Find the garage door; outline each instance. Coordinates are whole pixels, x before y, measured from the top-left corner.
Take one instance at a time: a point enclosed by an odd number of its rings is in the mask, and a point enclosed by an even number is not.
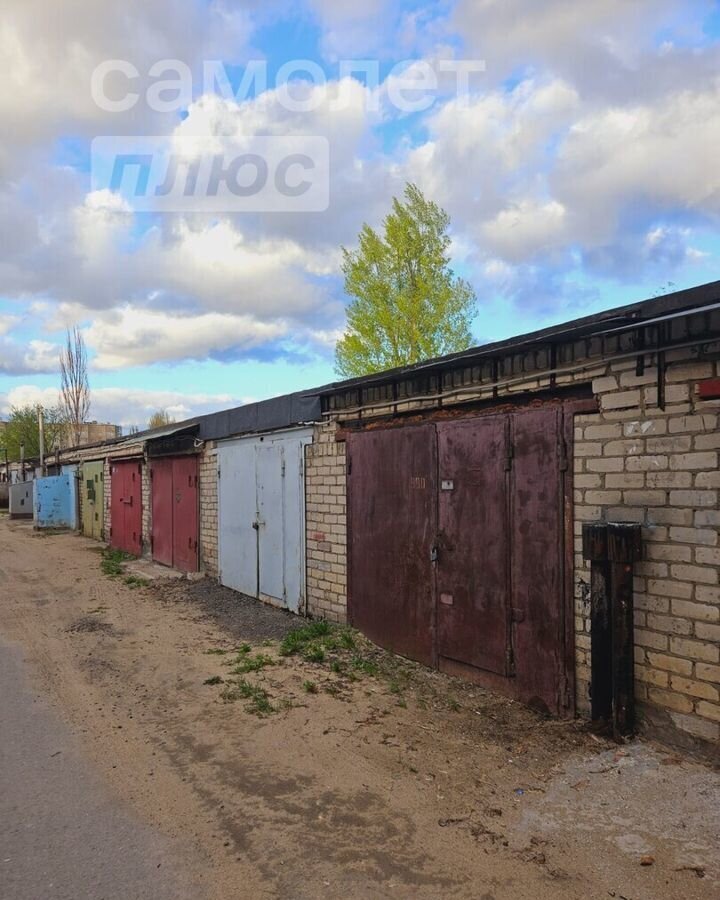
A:
[[[151,541],[153,559],[158,562],[188,572],[198,571],[198,462],[195,456],[154,459],[151,463],[152,530]]]
[[[102,541],[104,525],[104,492],[103,477],[104,465],[102,461],[82,463],[80,481],[82,528],[84,535]]]
[[[142,551],[142,462],[129,460],[125,461],[113,462],[111,466],[111,528],[110,543],[113,548],[122,550],[138,557]]]
[[[221,583],[247,595],[299,612],[304,608],[305,586],[305,519],[304,446],[312,441],[312,430],[304,429],[275,435],[246,438],[221,443],[218,448],[219,546],[219,566]]]
[[[523,700],[554,713],[563,712],[569,700],[566,687],[564,472],[566,458],[562,407],[557,406],[381,430],[353,432],[348,437],[349,615],[352,623],[379,644],[414,659],[452,671],[476,675],[490,684],[504,684]]]

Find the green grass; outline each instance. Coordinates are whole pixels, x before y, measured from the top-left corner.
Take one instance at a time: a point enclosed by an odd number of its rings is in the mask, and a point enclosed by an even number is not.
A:
[[[221,698],[227,702],[233,702],[239,699],[245,699],[249,701],[246,706],[246,710],[259,716],[268,715],[276,711],[270,700],[267,691],[243,678],[239,678],[230,686],[226,687],[221,694]]]
[[[313,694],[318,694],[318,688],[316,683],[310,680],[305,680],[303,683],[303,688],[306,693]]]
[[[238,657],[232,663],[231,673],[237,675],[260,671],[266,667],[275,665],[276,661],[271,657],[265,654],[259,653],[254,655],[242,654],[238,654]]]
[[[134,575],[129,575],[124,578],[124,583],[128,586],[133,589],[139,587],[145,587],[149,584],[148,580],[138,576]]]
[[[129,554],[117,549],[105,548],[102,552],[101,565],[101,569],[104,574],[110,577],[116,577],[123,574],[124,570],[123,563],[134,558]]]
[[[281,656],[289,656],[297,654],[303,651],[308,644],[320,638],[330,635],[331,631],[331,627],[330,623],[324,620],[319,620],[308,624],[308,625],[293,629],[287,634],[281,643],[279,651]]]
[[[325,661],[326,655],[325,648],[319,643],[307,645],[302,655],[307,661],[315,663],[321,663]]]
[[[210,648],[205,651],[205,654],[210,655],[226,655],[229,651],[225,649],[219,648]]]

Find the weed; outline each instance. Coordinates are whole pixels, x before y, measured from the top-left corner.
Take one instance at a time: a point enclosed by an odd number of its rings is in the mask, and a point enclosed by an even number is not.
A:
[[[123,574],[124,568],[123,563],[133,558],[131,555],[117,549],[105,548],[102,552],[101,569],[104,574],[110,577],[115,577]]]
[[[307,661],[315,663],[321,663],[325,661],[325,649],[320,643],[309,645],[305,650],[303,656]]]
[[[247,654],[251,652],[252,648],[250,644],[244,643],[237,648],[236,652],[239,654]]]
[[[406,709],[407,707],[407,703],[403,697],[399,697],[396,704],[399,708]]]
[[[138,576],[134,575],[129,575],[124,578],[124,583],[132,589],[139,587],[145,587],[149,584],[148,580]]]
[[[303,683],[303,688],[306,693],[313,694],[318,694],[318,688],[316,683],[310,680],[305,680]]]
[[[459,712],[461,709],[459,702],[454,698],[448,698],[448,707],[451,711],[455,712]]]
[[[304,649],[306,645],[320,638],[328,636],[331,631],[331,625],[325,620],[319,620],[308,624],[308,625],[293,629],[287,634],[281,643],[279,652],[281,656],[288,656],[297,654]]]
[[[345,670],[344,664],[338,660],[333,660],[330,665],[331,671],[337,674],[343,674]]]
[[[229,652],[225,649],[219,648],[210,648],[205,651],[205,654],[210,655],[225,655]]]
[[[360,672],[369,676],[374,677],[378,675],[379,669],[378,664],[372,660],[363,657],[359,655],[355,655],[352,659],[352,664],[353,668]]]
[[[325,692],[329,694],[334,696],[340,694],[340,689],[337,685],[332,683],[327,683],[324,687]]]
[[[389,684],[389,689],[390,693],[397,694],[401,693],[401,688],[398,682],[392,679]]]
[[[242,654],[237,657],[230,672],[239,675],[259,671],[268,666],[275,665],[275,660],[264,654],[257,654],[253,656]]]
[[[223,679],[217,675],[211,677],[204,680],[203,684],[208,685],[216,685],[224,683]]]
[[[266,715],[275,711],[268,694],[264,689],[241,678],[236,683],[239,696],[250,701],[246,708],[250,712],[260,715]]]

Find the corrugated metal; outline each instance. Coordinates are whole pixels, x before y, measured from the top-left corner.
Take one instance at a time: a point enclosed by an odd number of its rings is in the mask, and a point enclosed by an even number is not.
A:
[[[111,466],[111,528],[110,543],[113,548],[119,549],[136,556],[140,556],[142,549],[142,463],[137,460],[114,461]]]
[[[304,608],[305,588],[305,549],[304,446],[312,441],[312,429],[300,429],[222,443],[218,448],[219,484],[219,565],[221,582],[236,590],[297,612]]]
[[[104,535],[104,465],[102,461],[84,462],[80,468],[80,494],[82,529],[85,536],[98,540],[102,540]]]
[[[29,518],[33,518],[34,494],[34,480],[24,482],[20,482],[10,485],[9,490],[9,515],[11,519]]]
[[[34,499],[34,519],[36,528],[68,528],[75,529],[77,525],[77,481],[73,470],[59,475],[40,478],[36,479]]]

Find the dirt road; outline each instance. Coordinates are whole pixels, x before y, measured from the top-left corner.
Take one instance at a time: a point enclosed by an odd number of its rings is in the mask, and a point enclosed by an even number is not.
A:
[[[320,638],[279,655],[280,641],[298,621],[208,584],[164,581],[145,586],[136,579],[103,575],[97,545],[73,535],[38,536],[27,526],[0,520],[0,636],[21,646],[32,674],[32,683],[69,727],[80,745],[89,779],[96,779],[170,855],[180,846],[201,898],[473,898],[479,900],[526,898],[711,898],[720,890],[720,777],[709,769],[640,742],[618,749],[586,734],[580,725],[557,723],[482,690],[378,653],[354,637]],[[0,741],[11,749],[18,739],[14,729],[3,728]],[[0,822],[1,836],[13,823]]]

